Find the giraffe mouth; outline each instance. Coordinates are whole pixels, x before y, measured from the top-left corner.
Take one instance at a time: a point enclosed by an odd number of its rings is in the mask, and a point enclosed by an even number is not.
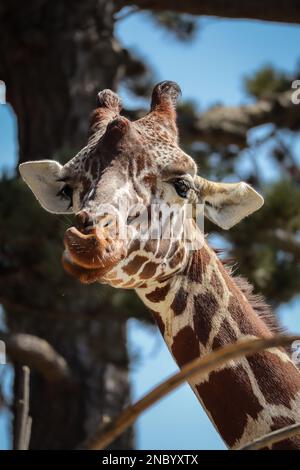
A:
[[[78,265],[71,260],[69,256],[69,253],[65,251],[62,257],[62,263],[64,268],[67,273],[76,278],[83,284],[89,284],[98,281],[100,281],[104,274],[101,270],[84,268]]]
[[[111,238],[103,233],[99,233],[97,227],[92,229],[86,234],[81,232],[73,226],[65,232],[64,241],[65,251],[62,258],[62,264],[67,272],[78,279],[83,283],[89,283],[102,280],[106,273],[110,271],[125,255],[124,243],[120,240]]]

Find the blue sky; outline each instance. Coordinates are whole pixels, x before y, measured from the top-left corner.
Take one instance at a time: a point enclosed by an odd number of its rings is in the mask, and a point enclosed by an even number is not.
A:
[[[123,44],[134,49],[151,63],[159,79],[171,79],[178,82],[182,89],[184,99],[195,99],[201,108],[220,101],[227,105],[233,105],[245,102],[245,96],[242,85],[242,77],[267,63],[271,63],[284,70],[293,71],[299,58],[299,49],[300,27],[261,22],[239,21],[208,18],[199,21],[199,29],[196,39],[191,43],[183,43],[174,40],[172,35],[162,29],[155,27],[145,14],[136,14],[119,23],[117,30],[117,34]]]
[[[177,41],[167,32],[157,28],[145,14],[135,14],[117,24],[117,35],[122,44],[135,50],[151,64],[156,72],[157,80],[169,79],[179,82],[183,92],[183,98],[196,100],[200,110],[220,101],[228,105],[237,105],[248,101],[242,86],[242,78],[265,64],[270,63],[284,70],[293,71],[299,58],[300,27],[258,22],[209,19],[201,19],[198,35],[193,42],[184,44]],[[182,386],[143,415],[137,422],[137,448],[160,449],[220,449],[224,446],[193,394],[187,386]],[[134,320],[130,320],[128,327],[130,351],[134,354],[139,353],[139,361],[132,364],[131,373],[134,400],[138,398],[159,382],[175,371],[176,367],[158,332]],[[15,119],[8,106],[0,106],[0,167],[9,169],[13,167],[17,153],[16,128]],[[279,312],[283,322],[290,330],[300,332],[299,301],[296,299],[289,304],[282,306]],[[4,448],[8,445],[7,434],[7,416],[0,415],[0,448]],[[132,107],[141,105],[121,89],[125,104]],[[262,161],[264,155],[257,155],[265,175],[270,177],[272,169]],[[7,374],[6,385],[8,389],[11,379],[11,374]]]

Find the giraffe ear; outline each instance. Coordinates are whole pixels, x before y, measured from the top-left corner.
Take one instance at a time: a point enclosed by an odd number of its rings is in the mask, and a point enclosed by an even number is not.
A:
[[[196,187],[199,195],[200,201],[204,203],[204,213],[207,218],[223,229],[227,230],[252,213],[256,211],[263,205],[264,201],[263,197],[254,190],[251,186],[244,182],[234,183],[216,183],[197,177]]]
[[[43,208],[49,212],[54,213],[71,213],[72,209],[70,206],[70,200],[59,193],[65,185],[65,183],[59,179],[62,177],[62,165],[55,161],[51,160],[42,160],[40,161],[32,161],[23,163],[19,165],[19,170],[23,179],[32,191]]]

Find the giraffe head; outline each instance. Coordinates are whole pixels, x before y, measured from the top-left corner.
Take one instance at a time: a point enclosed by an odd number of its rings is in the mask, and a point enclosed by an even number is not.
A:
[[[133,122],[120,115],[121,105],[119,97],[108,89],[98,94],[98,106],[92,115],[88,143],[76,156],[63,166],[52,160],[42,160],[20,164],[20,173],[43,207],[51,213],[75,213],[75,225],[65,232],[63,262],[65,269],[85,283],[98,281],[120,287],[133,288],[140,287],[154,281],[160,281],[183,269],[188,257],[187,239],[195,237],[198,243],[203,234],[192,217],[196,202],[201,206],[206,217],[226,230],[260,207],[264,200],[250,186],[242,182],[233,184],[215,183],[198,176],[195,161],[179,148],[176,121],[176,101],[180,91],[178,84],[171,82],[163,82],[154,87],[150,112],[143,118]]]

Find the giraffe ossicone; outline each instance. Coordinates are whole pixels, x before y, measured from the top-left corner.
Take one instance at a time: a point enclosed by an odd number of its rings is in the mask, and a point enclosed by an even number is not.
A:
[[[173,82],[162,82],[154,88],[150,111],[142,118],[133,122],[120,115],[121,101],[115,93],[104,89],[98,96],[98,105],[91,118],[88,144],[73,158],[63,166],[52,160],[27,162],[20,165],[20,173],[43,207],[51,213],[76,213],[75,225],[65,232],[63,264],[68,272],[84,283],[99,282],[122,288],[134,289],[151,311],[172,354],[180,366],[223,345],[251,337],[269,337],[274,333],[270,323],[260,311],[266,309],[245,282],[233,278],[206,242],[201,216],[206,217],[224,229],[228,229],[261,207],[264,199],[247,183],[216,183],[198,176],[195,162],[179,147],[176,120],[176,101],[181,92],[179,86]],[[190,381],[191,386],[227,445],[233,449],[272,430],[300,420],[300,373],[286,352],[279,348],[231,363],[215,371],[204,378]],[[300,449],[300,436],[275,444],[274,448]],[[200,207],[200,221],[195,217]]]

